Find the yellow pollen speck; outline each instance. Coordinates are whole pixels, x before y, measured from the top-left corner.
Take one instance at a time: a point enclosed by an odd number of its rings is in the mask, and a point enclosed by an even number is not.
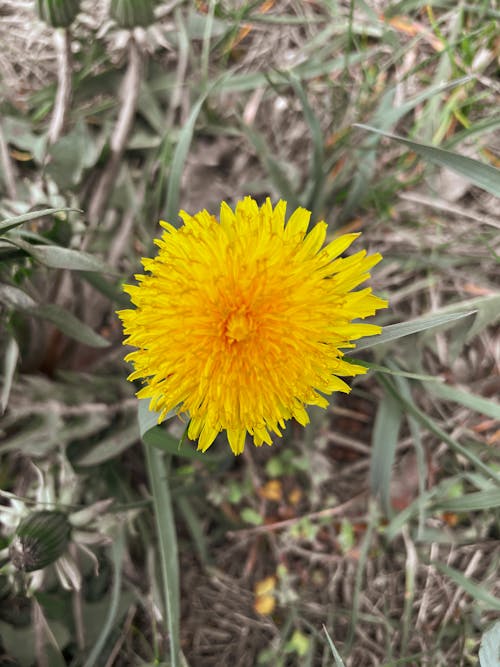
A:
[[[367,372],[365,367],[344,361],[342,348],[352,348],[356,339],[381,332],[379,326],[357,322],[388,306],[386,301],[372,294],[371,288],[356,289],[371,276],[369,271],[381,258],[380,254],[368,255],[362,250],[344,258],[339,257],[360,234],[346,234],[325,245],[327,226],[321,221],[309,231],[310,213],[300,207],[285,220],[286,202],[280,200],[273,209],[269,199],[260,207],[248,196],[232,210],[224,201],[221,206],[220,222],[205,210],[193,216],[180,212],[183,223],[178,229],[162,221],[163,236],[156,241],[159,251],[156,259],[143,259],[145,273],[137,276],[138,284],[125,286],[134,307],[119,312],[126,338],[125,343],[136,348],[125,358],[135,366],[129,380],[142,379],[143,385],[137,396],[151,399],[150,407],[160,413],[160,421],[172,408],[189,414],[188,438],[198,441],[198,448],[205,451],[224,430],[233,453],[241,454],[248,434],[256,446],[273,443],[271,435],[280,436],[287,420],[294,418],[301,424],[308,424],[307,405],[328,406],[325,396],[335,391],[350,392],[350,388],[339,376],[352,376]]]

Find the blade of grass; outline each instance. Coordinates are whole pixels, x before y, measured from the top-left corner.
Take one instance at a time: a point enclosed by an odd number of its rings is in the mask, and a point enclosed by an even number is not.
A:
[[[433,376],[422,374],[409,372],[394,368],[392,368],[364,360],[355,359],[344,355],[343,359],[348,362],[360,365],[373,371],[391,375],[393,376],[400,377],[428,382],[435,382],[440,383],[444,381],[439,376]]]
[[[405,525],[402,532],[406,551],[405,574],[405,585],[404,606],[402,622],[403,628],[401,643],[401,654],[406,654],[412,624],[413,606],[415,595],[416,576],[418,568],[418,557],[415,545],[410,536],[408,525]]]
[[[415,417],[417,421],[443,441],[448,444],[451,449],[462,456],[474,466],[483,472],[500,487],[500,476],[497,472],[487,465],[477,456],[472,452],[452,438],[435,423],[434,420],[424,413],[414,405],[412,401],[407,400],[393,385],[385,376],[380,376],[379,381],[401,402],[407,411]]]
[[[208,0],[208,10],[205,19],[205,25],[203,33],[202,48],[200,63],[200,67],[201,81],[206,84],[209,78],[209,60],[212,29],[214,20],[215,4],[215,0]]]
[[[179,494],[176,499],[176,503],[185,521],[185,523],[190,533],[199,556],[202,565],[206,566],[211,564],[211,560],[208,549],[204,531],[202,524],[198,516],[194,510],[187,496],[188,495]]]
[[[88,271],[101,272],[109,274],[115,274],[114,270],[103,262],[89,253],[75,250],[54,245],[37,245],[29,243],[13,232],[9,236],[5,236],[4,240],[24,251],[36,260],[48,267],[62,269]]]
[[[387,517],[392,514],[390,499],[390,483],[398,438],[402,420],[401,404],[391,395],[386,393],[380,402],[377,411],[372,436],[372,450],[370,464],[370,485],[373,496],[380,498],[381,506]]]
[[[341,56],[331,59],[318,61],[310,59],[290,69],[289,71],[295,73],[299,79],[309,79],[326,75],[332,76],[334,73],[341,72],[346,64],[350,66],[354,65],[365,59],[368,59],[375,56],[380,50],[380,46],[376,46],[371,49],[368,49],[362,53],[349,53],[345,56]],[[249,91],[261,86],[272,85],[279,85],[282,81],[282,75],[275,71],[271,70],[266,72],[254,72],[239,74],[234,74],[226,78],[220,85],[220,91],[241,92]]]
[[[449,566],[444,563],[437,561],[430,563],[447,576],[467,593],[477,601],[484,603],[486,609],[497,611],[500,611],[500,598],[493,595],[486,589],[484,587],[473,582],[462,573]]]
[[[430,384],[428,388],[431,393],[437,397],[455,402],[494,419],[500,420],[500,404],[490,400],[475,395],[467,391],[444,384]]]
[[[360,124],[356,124],[355,126],[397,141],[407,146],[412,150],[431,162],[454,171],[467,179],[472,183],[498,197],[500,197],[500,169],[471,158],[440,148],[425,144],[419,143],[379,129],[371,126]]]
[[[203,105],[208,95],[215,87],[220,85],[220,80],[218,80],[204,90],[195,103],[184,126],[180,132],[178,141],[173,156],[170,168],[166,200],[166,208],[165,215],[167,220],[173,224],[177,218],[179,203],[180,185],[185,162],[187,157],[193,136],[196,121]]]
[[[413,97],[397,107],[393,106],[396,95],[396,87],[391,88],[384,93],[371,121],[373,126],[385,130],[394,126],[401,118],[428,99],[437,99],[438,94],[461,84],[470,79],[470,77],[463,77],[456,80],[431,86],[421,93]],[[351,217],[354,211],[362,200],[369,189],[369,184],[376,169],[377,161],[377,154],[380,137],[372,136],[367,140],[363,149],[358,152],[360,157],[357,167],[347,198],[337,219],[340,225]]]
[[[327,641],[332,652],[335,661],[336,667],[345,667],[345,663],[344,663],[340,654],[336,648],[333,641],[328,632],[325,626],[323,624],[323,629],[326,635]]]
[[[299,78],[293,72],[289,77],[293,88],[300,100],[302,107],[304,118],[309,127],[313,144],[313,150],[310,167],[310,180],[312,187],[307,200],[304,205],[308,209],[312,211],[311,219],[316,220],[318,216],[318,212],[322,207],[322,199],[321,195],[323,188],[325,178],[324,159],[324,140],[323,135],[319,121],[310,104],[305,90]]]
[[[364,337],[359,339],[356,344],[356,350],[360,350],[367,349],[390,342],[409,335],[446,324],[471,315],[477,312],[468,309],[465,311],[447,314],[437,313],[433,315],[415,319],[408,322],[399,323],[385,326],[379,335],[372,337]]]
[[[412,415],[406,414],[417,459],[419,497],[423,497],[426,489],[426,481],[428,476],[425,452],[422,443],[421,432],[420,425]],[[411,392],[410,384],[405,377],[401,377],[395,376],[395,383],[401,394],[408,401],[412,402],[413,398]],[[425,503],[418,504],[418,538],[421,535],[425,524]],[[393,362],[389,362],[392,370],[397,368]]]
[[[254,146],[256,155],[262,164],[274,186],[284,199],[288,202],[290,207],[294,209],[300,206],[299,200],[289,179],[282,166],[281,162],[274,157],[269,146],[266,138],[254,128],[242,123],[241,128],[242,132]]]
[[[155,447],[145,444],[146,463],[151,487],[159,546],[161,566],[165,600],[164,601],[166,621],[168,627],[171,667],[181,667],[180,648],[180,605],[178,556],[176,531],[168,478],[168,466],[165,461],[163,453]]]
[[[26,222],[62,212],[70,212],[70,211],[82,213],[82,210],[70,208],[49,208],[24,214],[17,216],[5,219],[0,222],[0,233],[2,234]]]
[[[66,335],[71,338],[91,347],[98,348],[110,347],[110,342],[101,336],[71,313],[63,308],[55,304],[46,304],[37,306],[27,309],[27,312],[33,316],[50,322]]]
[[[434,496],[439,492],[438,488],[434,487],[418,497],[409,505],[395,516],[386,527],[385,534],[389,542],[399,535],[403,528],[410,520],[413,516],[425,511],[425,507]]]
[[[354,638],[359,615],[360,596],[363,579],[363,575],[366,565],[369,550],[371,546],[375,527],[378,522],[378,511],[375,503],[371,502],[369,506],[369,512],[368,521],[365,534],[362,541],[358,565],[356,572],[352,603],[352,607],[349,632],[346,644],[346,649],[349,653],[352,647]]]
[[[139,424],[141,437],[146,445],[154,447],[161,450],[167,454],[179,456],[190,459],[198,459],[208,462],[220,457],[210,452],[203,453],[193,448],[189,443],[184,444],[184,437],[179,441],[158,424],[159,413],[154,411],[149,410],[150,399],[140,399],[138,402]],[[178,412],[174,409],[167,414],[162,423],[176,416]]]
[[[436,511],[457,512],[468,512],[484,510],[489,510],[500,507],[500,489],[489,489],[491,490],[482,491],[466,494],[460,497],[446,499],[436,502],[431,508]]]

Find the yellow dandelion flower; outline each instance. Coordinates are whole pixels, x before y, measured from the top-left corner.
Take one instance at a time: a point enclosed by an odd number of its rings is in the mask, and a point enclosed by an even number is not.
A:
[[[260,209],[250,196],[239,202],[234,211],[223,201],[219,221],[205,210],[191,216],[181,210],[182,225],[179,229],[162,221],[163,237],[155,241],[160,250],[156,258],[141,260],[147,275],[135,275],[139,285],[124,287],[136,308],[120,311],[127,344],[139,348],[126,356],[135,368],[128,380],[143,379],[146,383],[136,396],[150,399],[150,409],[160,412],[160,422],[172,408],[189,414],[188,438],[198,441],[198,449],[205,451],[224,429],[234,455],[243,452],[247,432],[253,437],[254,445],[272,444],[270,432],[280,436],[286,420],[293,418],[304,426],[309,420],[305,405],[328,406],[325,396],[335,391],[350,392],[349,386],[338,376],[352,376],[366,372],[364,367],[343,361],[341,348],[356,347],[351,341],[381,332],[378,325],[352,322],[364,318],[387,306],[387,302],[373,295],[370,288],[351,291],[370,277],[369,270],[382,259],[380,254],[367,255],[364,249],[346,258],[338,258],[360,234],[346,234],[325,245],[327,225],[321,221],[307,233],[311,212],[299,207],[285,223],[286,201],[281,201],[273,208],[269,199]]]

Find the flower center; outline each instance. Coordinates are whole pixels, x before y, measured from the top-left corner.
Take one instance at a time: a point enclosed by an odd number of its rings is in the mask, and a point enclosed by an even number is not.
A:
[[[226,321],[225,328],[225,335],[229,343],[239,342],[247,339],[252,332],[253,328],[253,324],[252,319],[248,313],[246,308],[240,307],[229,315]]]

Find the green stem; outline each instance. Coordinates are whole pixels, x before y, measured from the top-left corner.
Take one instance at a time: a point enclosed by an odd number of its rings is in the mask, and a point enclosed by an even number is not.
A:
[[[163,452],[154,447],[145,445],[146,459],[154,508],[161,560],[161,567],[165,600],[165,608],[167,625],[169,634],[171,667],[181,667],[180,657],[179,584],[179,574],[178,555],[174,516],[171,499],[168,476],[170,458],[165,462]]]

